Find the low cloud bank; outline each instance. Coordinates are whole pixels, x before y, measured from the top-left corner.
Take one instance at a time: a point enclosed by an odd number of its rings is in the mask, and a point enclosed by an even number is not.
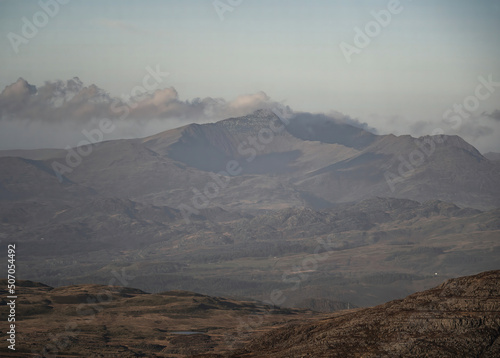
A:
[[[6,87],[0,94],[0,149],[63,148],[76,145],[82,138],[81,130],[90,130],[98,125],[99,119],[106,118],[112,121],[115,129],[106,135],[105,140],[143,137],[190,123],[205,123],[249,114],[259,109],[273,109],[280,105],[263,92],[241,95],[230,101],[220,98],[206,97],[183,101],[174,87],[159,89],[154,92],[126,100],[115,98],[95,85],[86,86],[76,77],[66,81],[46,82],[38,88],[21,78],[16,82]],[[367,125],[335,111],[330,116],[335,120],[340,120],[367,129]]]
[[[95,129],[101,119],[106,118],[112,120],[114,130],[106,135],[105,140],[143,137],[191,123],[206,123],[249,114],[259,109],[272,109],[282,105],[263,92],[241,95],[231,100],[210,97],[182,100],[174,87],[163,88],[147,94],[125,100],[112,97],[104,90],[94,85],[85,86],[78,77],[65,81],[48,81],[38,88],[21,78],[4,89],[0,94],[0,149],[64,148],[77,145],[82,139],[82,131]],[[416,137],[432,133],[437,128],[442,128],[445,134],[455,134],[460,136],[484,153],[489,151],[500,152],[500,145],[498,139],[500,132],[500,109],[488,113],[482,113],[463,120],[459,125],[437,121],[422,121],[407,123],[399,117],[389,118],[372,118],[372,126],[339,112],[332,112],[323,115],[335,121],[340,121],[374,133],[410,134]]]

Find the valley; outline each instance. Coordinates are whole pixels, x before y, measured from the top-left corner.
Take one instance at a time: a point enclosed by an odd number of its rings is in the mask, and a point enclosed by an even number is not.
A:
[[[93,323],[79,316],[76,321],[86,329],[72,341],[75,355],[100,350],[123,356],[141,354],[177,357],[207,353],[226,354],[222,340],[240,324],[243,316],[265,317],[259,324],[234,342],[238,349],[257,350],[264,348],[251,342],[253,335],[294,322],[304,324],[310,319],[366,309],[431,288],[447,279],[498,269],[500,248],[499,162],[486,158],[458,136],[413,137],[378,136],[355,127],[318,116],[296,116],[270,137],[262,137],[262,130],[276,125],[281,118],[272,111],[260,110],[250,115],[204,125],[190,125],[141,139],[117,140],[92,144],[92,152],[64,174],[53,170],[55,163],[67,163],[69,154],[59,150],[0,152],[0,241],[16,243],[18,279],[44,283],[22,288],[28,308],[21,308],[31,325],[39,319],[62,323],[72,306],[98,294],[103,285],[113,285],[113,302],[97,312],[98,320]],[[49,332],[60,332],[56,325],[48,325],[44,331],[25,329],[23,339],[38,347]],[[424,142],[427,158],[412,168],[403,160],[414,157]],[[397,179],[387,180],[387,173],[399,173]],[[6,264],[6,254],[0,258],[0,264]]]

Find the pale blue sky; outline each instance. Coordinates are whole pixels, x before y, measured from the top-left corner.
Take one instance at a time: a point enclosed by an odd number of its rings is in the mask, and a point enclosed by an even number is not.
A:
[[[315,112],[340,111],[385,131],[405,131],[418,121],[437,123],[445,110],[474,92],[478,76],[491,74],[500,82],[500,1],[430,0],[401,0],[402,12],[393,16],[390,24],[348,64],[339,47],[342,41],[352,44],[355,26],[362,28],[373,19],[369,11],[385,9],[390,1],[318,0],[245,0],[231,12],[226,12],[224,22],[219,19],[211,0],[143,1],[120,0],[92,1],[73,0],[60,7],[59,13],[26,44],[20,45],[17,55],[13,50],[7,36],[11,32],[21,35],[22,17],[32,18],[40,8],[37,0],[2,0],[0,4],[0,88],[4,87],[21,77],[38,86],[46,80],[67,79],[77,76],[86,84],[94,83],[115,95],[128,94],[144,77],[145,67],[159,64],[161,69],[170,73],[164,87],[176,87],[182,100],[208,96],[232,99],[241,94],[263,91],[276,101],[283,101],[294,109]],[[499,109],[500,88],[488,101],[482,102],[478,112]]]

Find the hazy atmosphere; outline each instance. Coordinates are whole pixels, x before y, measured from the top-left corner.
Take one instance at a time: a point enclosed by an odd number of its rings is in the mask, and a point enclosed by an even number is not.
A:
[[[0,268],[0,356],[13,358],[70,357],[247,358],[471,357],[500,358],[500,0],[417,0],[0,0]]]
[[[140,137],[191,122],[208,122],[248,113],[276,102],[289,106],[293,111],[332,114],[336,117],[346,116],[381,134],[391,133],[418,136],[440,131],[449,134],[458,134],[483,152],[500,151],[499,87],[500,77],[500,3],[488,0],[472,1],[398,1],[387,18],[389,1],[234,1],[233,5],[208,1],[148,1],[146,5],[137,1],[62,1],[44,11],[38,1],[0,1],[0,42],[0,89],[13,84],[21,78],[34,87],[14,86],[5,89],[0,97],[0,149],[52,147],[62,148],[77,145],[83,128],[92,128],[92,119],[104,116],[122,117],[125,112],[112,113],[109,108],[115,99],[137,105],[106,139]],[[481,77],[491,85],[477,102],[473,98]],[[145,93],[137,88],[148,74],[148,68],[161,74],[151,78]],[[43,10],[47,16],[32,17]],[[461,110],[454,105],[466,106]]]

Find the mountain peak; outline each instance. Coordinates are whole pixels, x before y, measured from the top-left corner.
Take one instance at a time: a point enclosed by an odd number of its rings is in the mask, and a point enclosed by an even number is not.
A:
[[[252,113],[252,117],[253,116],[257,118],[267,118],[274,119],[275,116],[276,118],[276,114],[270,109],[258,109]]]
[[[269,127],[273,120],[279,120],[279,117],[270,109],[260,109],[245,116],[234,118],[229,118],[215,123],[233,134],[240,134],[252,132],[257,132],[263,128]]]

